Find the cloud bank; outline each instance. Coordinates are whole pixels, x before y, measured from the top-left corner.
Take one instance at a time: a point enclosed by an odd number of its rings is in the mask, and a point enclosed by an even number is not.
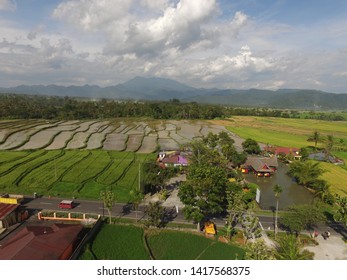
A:
[[[39,19],[31,26],[20,25],[14,18],[0,19],[0,32],[3,36],[0,42],[0,86],[13,86],[19,84],[47,84],[52,83],[65,85],[90,83],[104,86],[117,84],[136,76],[154,76],[172,78],[191,85],[201,87],[238,88],[268,88],[275,89],[280,87],[313,88],[335,91],[347,91],[343,80],[346,75],[346,69],[342,61],[347,59],[347,50],[340,47],[346,43],[342,38],[347,35],[341,21],[331,21],[325,27],[311,26],[310,30],[278,21],[260,19],[249,14],[244,10],[227,10],[222,2],[215,0],[70,0],[62,1],[54,7],[47,16],[48,20]],[[15,1],[0,0],[0,10],[15,12],[18,7]],[[320,47],[318,43],[325,39],[331,43]],[[339,36],[332,36],[332,29],[339,32]],[[317,44],[311,46],[309,40]]]

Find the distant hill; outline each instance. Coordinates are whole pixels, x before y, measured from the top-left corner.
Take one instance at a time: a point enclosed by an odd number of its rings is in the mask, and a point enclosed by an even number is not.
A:
[[[199,89],[185,85],[174,80],[159,78],[150,78],[136,77],[126,82],[115,86],[101,87],[95,85],[73,86],[41,85],[29,86],[23,85],[10,88],[0,88],[0,93],[13,93],[56,96],[64,96],[94,98],[126,99],[135,100],[161,100],[166,101],[175,98],[185,102],[190,102],[192,101],[202,103],[232,105],[239,106],[279,108],[316,110],[346,110],[347,106],[347,94],[337,94],[313,90],[295,89],[280,89],[276,91],[253,89],[244,90],[230,89]]]

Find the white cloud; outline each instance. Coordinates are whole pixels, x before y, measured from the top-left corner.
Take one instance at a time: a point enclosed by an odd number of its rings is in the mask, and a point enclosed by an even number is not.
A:
[[[151,10],[156,11],[162,11],[164,10],[170,5],[169,0],[140,0],[140,4],[142,7],[146,7]]]
[[[17,6],[16,1],[14,0],[0,0],[0,11],[3,10],[7,10],[12,11],[16,10]]]
[[[60,3],[57,7],[53,12],[53,17],[62,20],[79,27],[87,31],[102,31],[110,25],[115,23],[128,15],[128,11],[132,3],[132,0],[71,0]]]
[[[41,19],[26,28],[14,15],[11,21],[0,19],[0,86],[18,83],[55,83],[60,84],[79,83],[89,83],[103,85],[112,85],[141,75],[171,78],[199,87],[238,88],[257,87],[275,89],[280,87],[311,88],[340,91],[345,87],[346,69],[344,61],[347,61],[345,19],[335,19],[323,26],[296,26],[264,18],[256,18],[248,14],[246,10],[226,14],[224,8],[225,1],[213,0],[64,0],[51,13],[51,18]],[[16,9],[16,2],[0,0],[0,9]]]

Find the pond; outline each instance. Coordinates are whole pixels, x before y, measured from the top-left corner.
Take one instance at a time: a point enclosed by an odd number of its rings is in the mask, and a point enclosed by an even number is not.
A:
[[[285,209],[292,205],[297,204],[310,204],[313,199],[313,194],[304,187],[297,184],[294,179],[287,174],[289,169],[287,165],[279,161],[279,165],[278,169],[272,177],[257,177],[253,174],[244,174],[244,177],[248,182],[257,184],[260,189],[260,207],[265,210],[274,209],[271,207],[276,207],[276,200],[275,195],[273,191],[273,186],[276,184],[282,186],[283,190],[280,195],[279,202],[279,209]]]

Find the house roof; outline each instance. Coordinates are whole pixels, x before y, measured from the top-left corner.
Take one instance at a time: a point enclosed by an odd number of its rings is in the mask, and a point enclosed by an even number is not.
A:
[[[19,207],[19,204],[10,204],[0,203],[0,220],[4,219],[4,218],[15,210]]]
[[[265,147],[264,150],[270,152],[272,152],[277,155],[279,154],[283,154],[287,155],[299,153],[300,149],[291,147]]]
[[[83,226],[79,224],[54,224],[49,226],[27,226],[13,236],[5,242],[0,245],[0,259],[5,260],[58,260],[64,252],[76,239],[83,228]]]
[[[180,155],[174,155],[170,157],[166,157],[161,161],[164,163],[181,164],[187,164],[188,162],[188,160],[184,157]]]
[[[278,167],[278,162],[276,157],[248,157],[247,161],[245,162],[244,166],[251,166],[255,171],[260,172],[270,172],[272,171],[271,167]]]

